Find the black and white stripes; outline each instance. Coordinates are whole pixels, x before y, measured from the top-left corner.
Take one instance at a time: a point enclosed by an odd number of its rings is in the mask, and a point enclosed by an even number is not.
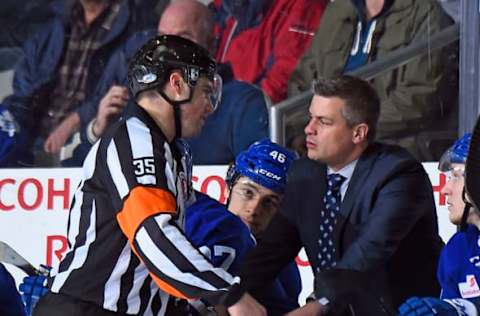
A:
[[[134,315],[165,315],[169,293],[192,298],[206,297],[213,303],[224,301],[232,284],[240,281],[223,270],[214,267],[199,250],[192,246],[184,234],[182,225],[184,202],[188,194],[185,173],[177,149],[166,141],[162,132],[148,115],[138,107],[134,107],[134,115],[122,121],[92,148],[83,166],[83,179],[71,205],[68,231],[69,251],[57,269],[55,277],[50,285],[53,292],[60,292],[78,299],[96,304],[104,309]]]

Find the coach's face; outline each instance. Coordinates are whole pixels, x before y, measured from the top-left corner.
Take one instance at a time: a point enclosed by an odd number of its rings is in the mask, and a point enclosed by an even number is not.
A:
[[[355,149],[354,134],[354,128],[349,127],[341,112],[345,106],[345,101],[337,97],[326,97],[315,95],[312,100],[309,110],[310,114],[310,118],[309,122],[305,128],[307,153],[310,159],[319,161],[326,164],[332,168],[337,170],[341,168],[352,160],[352,155]]]

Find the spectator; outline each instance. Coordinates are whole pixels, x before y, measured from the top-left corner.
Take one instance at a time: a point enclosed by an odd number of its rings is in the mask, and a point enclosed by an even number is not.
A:
[[[381,59],[397,49],[429,37],[449,25],[451,21],[436,0],[415,1],[411,0],[336,0],[329,5],[311,45],[294,70],[289,80],[288,87],[289,98],[310,88],[312,81],[321,77],[333,77],[350,72],[370,62]],[[451,136],[456,135],[456,96],[456,86],[446,86],[452,82],[456,85],[456,74],[448,70],[455,64],[447,59],[447,50],[435,50],[421,56],[398,68],[375,77],[371,82],[380,97],[381,107],[377,136],[378,140],[391,142],[401,145],[407,149],[418,159],[425,159],[436,154],[432,152],[426,153],[422,152],[424,135],[428,132],[451,130]],[[300,131],[302,124],[294,123]],[[424,136],[430,140],[434,136]]]
[[[226,189],[227,203],[226,207],[218,202],[201,193],[196,194],[197,198],[195,203],[188,208],[186,214],[186,234],[193,244],[203,250],[215,266],[220,266],[226,269],[233,275],[237,275],[239,266],[247,253],[255,246],[255,241],[251,236],[252,232],[257,241],[262,235],[272,216],[276,212],[283,193],[286,182],[286,173],[290,164],[296,157],[293,153],[278,145],[265,139],[251,145],[248,149],[238,155],[235,162],[229,169],[226,180],[228,186]],[[266,308],[269,315],[282,315],[298,307],[298,298],[301,288],[300,275],[295,262],[291,262],[269,288],[269,295],[259,300]],[[267,172],[270,176],[262,172]]]
[[[471,135],[468,133],[458,140],[442,157],[439,164],[439,171],[447,173],[448,179],[441,192],[447,197],[450,221],[454,224],[460,226],[461,230],[451,237],[441,254],[437,275],[442,289],[440,298],[430,297],[412,297],[399,307],[400,315],[431,315],[448,316],[452,315],[465,316],[478,315],[478,306],[480,306],[480,290],[477,282],[480,278],[480,273],[478,267],[480,261],[478,249],[478,243],[480,235],[480,212],[469,201],[468,195],[464,195],[465,173],[465,166]]]
[[[223,64],[219,64],[219,71],[225,82],[222,93],[222,100],[218,110],[209,117],[204,128],[199,136],[187,140],[192,148],[193,160],[195,164],[204,165],[227,164],[233,161],[240,152],[248,148],[250,144],[257,140],[268,136],[268,112],[267,103],[264,93],[258,88],[251,84],[234,79],[230,70]]]
[[[209,117],[200,135],[189,140],[192,150],[195,164],[226,164],[234,160],[235,156],[256,140],[268,136],[268,115],[266,103],[262,91],[249,84],[234,80],[226,67],[218,67],[223,80],[222,100],[218,110]],[[100,86],[95,96],[89,99],[78,112],[82,124],[79,136],[74,136],[72,141],[64,147],[62,157],[66,160],[62,163],[67,166],[77,166],[81,164],[88,150],[110,123],[116,120],[129,100],[125,85],[127,64],[134,51],[154,35],[156,31],[148,31],[134,35],[123,48],[112,57],[100,82]],[[211,47],[213,39],[212,34],[213,21],[210,13],[206,6],[195,0],[176,0],[165,11],[158,25],[158,33],[163,34],[171,34],[185,37],[205,47]],[[69,133],[55,150],[59,151],[66,139],[72,133]]]
[[[246,259],[240,273],[245,289],[256,296],[261,293],[263,284],[270,281],[284,265],[292,260],[303,246],[316,277],[317,285],[322,279],[322,274],[332,271],[334,280],[340,281],[341,270],[352,270],[364,274],[375,285],[371,291],[385,310],[394,310],[409,294],[434,295],[439,291],[435,281],[435,269],[442,244],[438,231],[435,206],[431,184],[421,164],[400,147],[374,142],[380,103],[378,97],[372,87],[364,81],[350,76],[345,76],[332,80],[319,80],[314,87],[315,94],[310,105],[310,121],[306,127],[308,158],[294,162],[289,170],[287,187],[279,212],[275,215],[262,240]],[[298,310],[291,315],[315,315],[326,308],[336,309],[336,293],[349,288],[327,289],[317,286],[315,292],[318,299]],[[369,310],[373,307],[360,300],[359,310]],[[349,281],[349,287],[355,288],[357,283]],[[379,315],[371,312],[358,315]],[[336,271],[340,277],[335,279]]]
[[[55,0],[27,0],[23,1],[13,0],[5,0],[0,3],[0,19],[2,27],[0,31],[0,71],[4,71],[13,68],[18,60],[23,56],[23,52],[21,48],[25,40],[30,36],[52,17],[54,9],[51,3]]]
[[[23,135],[20,135],[18,127],[13,117],[4,106],[0,103],[0,167],[4,167],[7,166],[9,161],[10,161],[14,146],[23,139]]]
[[[25,316],[24,306],[21,299],[20,295],[17,290],[14,280],[10,274],[5,268],[3,264],[0,263],[0,315],[5,316]]]
[[[65,315],[66,311],[75,310],[82,315],[113,315],[138,314],[169,315],[165,307],[170,295],[183,298],[203,298],[213,305],[226,305],[232,316],[250,313],[254,316],[266,315],[263,307],[250,297],[237,291],[239,280],[220,268],[216,268],[188,241],[183,232],[185,202],[190,191],[186,165],[188,159],[174,146],[176,138],[192,136],[200,132],[205,118],[217,105],[211,101],[221,92],[216,85],[216,63],[206,50],[189,40],[177,36],[163,35],[149,40],[135,55],[129,67],[129,88],[136,101],[129,108],[123,120],[119,121],[90,151],[83,166],[84,177],[72,203],[68,231],[77,233],[69,235],[69,249],[50,285],[50,292],[41,298],[34,311],[34,316],[47,316]]]
[[[326,0],[259,0],[255,1],[221,0],[215,0],[217,26],[219,35],[216,59],[221,63],[230,63],[236,79],[256,84],[269,96],[273,103],[279,102],[287,97],[287,81],[299,58],[309,46],[324,10],[327,2]],[[246,62],[246,53],[248,57],[248,62]]]
[[[103,71],[107,59],[132,31],[145,27],[144,23],[148,20],[137,14],[134,0],[102,0],[96,1],[76,0],[74,1],[57,1],[52,4],[59,8],[55,18],[26,42],[24,48],[25,55],[16,68],[13,86],[13,93],[2,102],[12,114],[26,137],[25,144],[18,144],[12,165],[30,165],[34,162],[33,155],[35,150],[38,165],[56,165],[59,158],[44,153],[43,146],[47,153],[51,145],[63,130],[57,128],[58,124],[93,92],[98,78]],[[153,10],[149,10],[145,15],[152,14]]]

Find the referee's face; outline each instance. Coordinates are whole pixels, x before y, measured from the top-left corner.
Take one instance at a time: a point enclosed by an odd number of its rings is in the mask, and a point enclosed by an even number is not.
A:
[[[213,93],[213,85],[207,78],[200,78],[195,86],[191,102],[186,104],[181,105],[182,132],[182,136],[186,138],[194,137],[199,135],[204,124],[209,115],[213,112],[211,97]]]

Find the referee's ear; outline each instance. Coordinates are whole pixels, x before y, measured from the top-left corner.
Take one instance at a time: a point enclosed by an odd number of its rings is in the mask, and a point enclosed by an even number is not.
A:
[[[189,93],[186,82],[184,81],[183,77],[180,72],[181,71],[174,71],[170,74],[169,79],[168,85],[174,93],[175,94],[171,97],[175,100],[183,100],[188,99],[189,95]]]

